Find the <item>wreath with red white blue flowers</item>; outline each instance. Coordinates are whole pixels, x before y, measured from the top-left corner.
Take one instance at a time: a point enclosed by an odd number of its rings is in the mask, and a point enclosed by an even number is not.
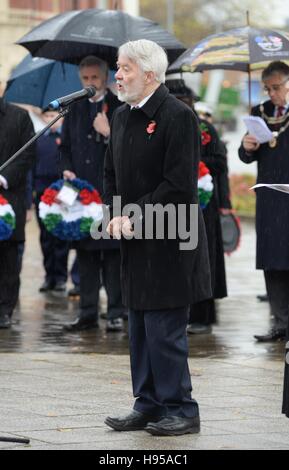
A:
[[[4,197],[0,194],[0,241],[5,241],[11,238],[11,237],[16,226],[16,219],[14,211],[12,207]]]
[[[208,168],[205,164],[204,162],[200,161],[199,164],[198,186],[198,190],[199,202],[202,209],[205,209],[209,203],[212,197],[213,193],[214,186],[213,183],[213,179]]]
[[[59,239],[69,241],[77,241],[89,237],[92,224],[96,223],[100,224],[103,218],[102,200],[99,194],[90,183],[77,178],[68,182],[72,188],[78,192],[77,198],[71,208],[57,200],[57,196],[67,182],[64,180],[59,180],[51,185],[43,194],[39,206],[39,216],[48,232],[49,232]]]

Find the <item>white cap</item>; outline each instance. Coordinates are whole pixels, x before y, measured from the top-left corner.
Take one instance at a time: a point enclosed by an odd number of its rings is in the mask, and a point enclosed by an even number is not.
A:
[[[205,102],[199,101],[196,103],[195,103],[194,107],[197,113],[201,113],[211,115],[213,114],[213,110],[211,106]]]

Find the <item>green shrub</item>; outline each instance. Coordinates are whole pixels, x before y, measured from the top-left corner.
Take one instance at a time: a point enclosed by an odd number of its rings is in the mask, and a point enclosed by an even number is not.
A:
[[[256,200],[254,191],[249,189],[256,183],[256,177],[252,175],[248,174],[231,174],[230,177],[230,182],[231,200],[233,208],[235,209],[238,215],[242,216],[248,216],[255,217],[255,208]]]

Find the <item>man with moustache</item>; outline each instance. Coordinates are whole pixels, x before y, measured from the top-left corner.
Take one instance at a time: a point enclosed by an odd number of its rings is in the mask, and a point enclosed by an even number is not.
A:
[[[76,177],[87,181],[95,187],[102,196],[103,190],[103,176],[104,158],[110,134],[110,122],[113,113],[120,103],[114,94],[107,88],[108,72],[108,64],[95,56],[88,56],[81,61],[79,68],[80,77],[84,87],[95,86],[96,94],[93,98],[80,101],[71,106],[70,112],[64,121],[62,134],[61,155],[61,166],[64,179],[72,180]],[[121,331],[123,327],[123,308],[121,300],[120,277],[120,261],[119,242],[112,240],[95,240],[88,238],[73,244],[77,251],[80,279],[80,313],[74,322],[64,326],[67,331],[76,331],[98,327],[98,313],[99,291],[102,281],[106,289],[108,300],[107,331]]]
[[[289,228],[288,195],[277,191],[270,191],[264,187],[256,190],[257,201],[256,212],[257,247],[257,269],[263,269],[271,310],[274,318],[272,327],[268,333],[254,336],[258,342],[276,341],[285,339],[287,325],[289,313]],[[252,115],[262,117],[273,133],[273,139],[269,142],[260,145],[256,138],[252,135],[247,134],[243,139],[239,152],[240,159],[246,163],[257,162],[258,166],[257,183],[268,183],[274,184],[289,183],[288,149],[289,145],[289,105],[287,100],[289,77],[289,66],[282,61],[274,61],[263,70],[262,77],[264,91],[268,93],[270,99],[252,109]]]
[[[187,213],[192,204],[197,204],[197,183],[200,152],[200,137],[196,115],[186,105],[170,95],[164,84],[168,61],[164,50],[154,42],[146,40],[128,42],[120,47],[116,73],[118,96],[125,104],[116,110],[113,118],[111,136],[105,162],[105,201],[115,214],[107,226],[108,233],[116,238],[121,238],[122,270],[122,293],[125,306],[129,308],[129,335],[133,392],[136,400],[132,411],[126,416],[106,418],[106,424],[117,431],[129,431],[144,430],[154,435],[178,435],[200,432],[199,404],[191,397],[191,381],[188,366],[188,352],[186,332],[189,304],[211,297],[208,256],[205,231],[201,213],[199,217],[199,243],[197,249],[180,249],[180,239],[166,237],[159,239],[155,236],[140,239],[134,236],[134,229],[128,214],[116,213],[114,196],[121,197],[121,207],[134,203],[141,209],[143,226],[145,234],[147,207],[173,205],[179,218],[179,205],[185,206]],[[183,221],[186,226],[190,220],[187,215]]]

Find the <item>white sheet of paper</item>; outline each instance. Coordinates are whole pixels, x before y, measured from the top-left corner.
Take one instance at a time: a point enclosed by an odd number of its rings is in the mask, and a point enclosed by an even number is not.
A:
[[[263,187],[267,187],[267,188],[275,190],[289,194],[289,184],[257,184],[251,188],[249,189],[257,189]]]
[[[243,118],[243,119],[249,133],[250,134],[256,137],[256,138],[260,143],[264,143],[268,142],[274,138],[273,134],[269,128],[268,127],[266,123],[261,117],[255,116],[250,116]]]
[[[65,205],[70,207],[73,206],[73,205],[76,200],[78,195],[78,191],[77,191],[72,187],[68,185],[64,184],[62,188],[59,192],[57,198],[57,200]]]

